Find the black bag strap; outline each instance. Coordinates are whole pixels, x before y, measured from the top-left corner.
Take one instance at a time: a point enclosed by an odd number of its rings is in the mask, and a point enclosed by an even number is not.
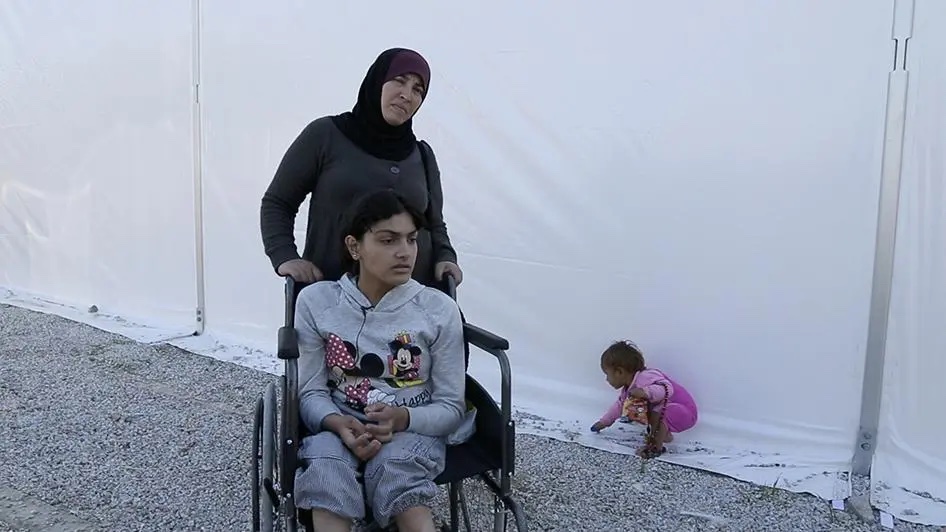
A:
[[[430,153],[432,153],[432,149],[428,143],[424,140],[418,140],[418,147],[424,169],[428,194],[430,194],[431,186],[431,175],[429,163]],[[430,210],[433,202],[429,201],[428,206],[424,214],[429,224],[430,221]]]
[[[427,182],[428,192],[430,189],[430,180],[429,157],[429,152],[433,151],[428,143],[424,140],[418,140],[418,147],[422,161],[424,169]]]

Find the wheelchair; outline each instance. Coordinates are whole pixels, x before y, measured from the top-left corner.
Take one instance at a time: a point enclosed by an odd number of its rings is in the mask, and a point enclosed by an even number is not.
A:
[[[471,345],[497,358],[501,371],[501,401],[499,405],[472,376],[466,373],[466,400],[476,408],[475,433],[466,443],[447,447],[445,470],[435,479],[436,485],[449,487],[450,523],[444,530],[459,532],[461,510],[466,531],[472,532],[462,481],[475,477],[480,478],[494,495],[493,513],[494,532],[506,531],[511,512],[517,531],[527,532],[527,519],[520,506],[512,497],[511,480],[515,471],[515,427],[511,412],[511,368],[505,351],[509,348],[508,340],[464,321],[465,363],[468,369]],[[256,402],[252,448],[252,530],[268,532],[275,530],[296,532],[300,525],[307,531],[313,530],[310,510],[296,508],[294,501],[294,486],[299,441],[309,434],[300,417],[298,394],[298,368],[299,348],[294,326],[295,304],[300,291],[307,285],[286,277],[285,288],[285,324],[278,331],[277,357],[285,362],[285,371],[280,381],[281,397],[277,402],[276,383],[270,383]],[[456,300],[456,282],[448,275],[441,289]],[[368,510],[362,530],[381,531]],[[394,523],[386,530],[397,530]]]

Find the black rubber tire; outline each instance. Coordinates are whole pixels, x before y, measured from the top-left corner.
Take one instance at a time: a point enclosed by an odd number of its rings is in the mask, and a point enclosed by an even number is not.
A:
[[[261,491],[262,489],[260,475],[261,464],[260,447],[262,436],[262,423],[264,407],[262,397],[256,401],[253,432],[251,464],[252,488],[251,523],[253,532],[260,532],[261,498]]]
[[[275,385],[271,382],[267,386],[262,398],[263,409],[262,416],[262,424],[260,433],[261,439],[261,472],[258,484],[261,492],[260,517],[261,525],[263,532],[272,532],[278,519],[278,508],[263,484],[268,478],[275,487],[279,482],[276,461],[278,435],[277,428],[277,409]]]

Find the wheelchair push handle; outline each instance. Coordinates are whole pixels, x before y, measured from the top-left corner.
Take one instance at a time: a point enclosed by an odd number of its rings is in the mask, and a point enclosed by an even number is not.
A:
[[[444,282],[446,286],[446,292],[452,299],[457,300],[457,285],[456,280],[454,276],[451,272],[445,272],[443,278],[444,276]]]

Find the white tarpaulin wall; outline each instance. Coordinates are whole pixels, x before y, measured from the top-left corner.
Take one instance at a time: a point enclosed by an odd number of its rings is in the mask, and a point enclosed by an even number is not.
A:
[[[260,367],[273,365],[275,331],[282,319],[281,286],[262,251],[258,226],[259,199],[287,146],[310,119],[351,108],[363,74],[378,52],[390,46],[415,47],[427,56],[434,72],[430,95],[415,123],[417,132],[433,144],[443,173],[447,222],[467,278],[459,293],[467,318],[511,339],[517,407],[528,414],[520,429],[628,453],[626,431],[586,432],[614,397],[602,379],[597,355],[614,338],[632,338],[644,347],[650,363],[666,370],[691,389],[701,407],[701,424],[675,441],[668,459],[745,479],[831,498],[845,497],[860,412],[883,142],[894,2],[888,0],[772,3],[744,0],[674,8],[655,3],[544,3],[541,10],[496,2],[465,4],[410,2],[392,10],[381,5],[201,0],[199,53],[193,53],[192,2],[85,2],[65,12],[62,3],[31,0],[1,4],[0,40],[0,258],[4,282],[16,295],[27,292],[166,324],[193,326],[196,271],[203,273],[206,335],[179,345]],[[877,482],[895,487],[876,500],[904,519],[946,522],[946,504],[908,505],[904,488],[946,499],[946,490],[922,461],[942,464],[946,453],[923,405],[943,404],[934,385],[921,386],[916,370],[933,376],[942,341],[933,327],[942,260],[940,205],[928,198],[942,197],[942,107],[913,125],[913,173],[905,181],[894,300]],[[910,66],[921,81],[910,119],[942,104],[943,76],[929,51]],[[496,382],[491,360],[472,365],[489,386]],[[203,260],[195,256],[195,220],[202,220]],[[199,111],[200,151],[193,151],[192,113]],[[192,68],[199,69],[200,105],[195,105]],[[201,210],[194,211],[194,182],[202,192]]]
[[[946,371],[946,313],[946,174],[946,36],[946,3],[939,0],[922,0],[916,3],[915,23],[908,59],[910,82],[907,94],[907,114],[896,251],[887,344],[880,436],[872,472],[874,503],[894,514],[932,524],[946,524],[946,414],[946,387],[942,384]]]
[[[189,2],[158,3],[148,0],[115,2],[99,1],[74,2],[0,1],[0,285],[86,309],[95,304],[101,313],[145,325],[136,335],[145,338],[192,331],[195,313],[195,246],[192,117],[192,16]]]

